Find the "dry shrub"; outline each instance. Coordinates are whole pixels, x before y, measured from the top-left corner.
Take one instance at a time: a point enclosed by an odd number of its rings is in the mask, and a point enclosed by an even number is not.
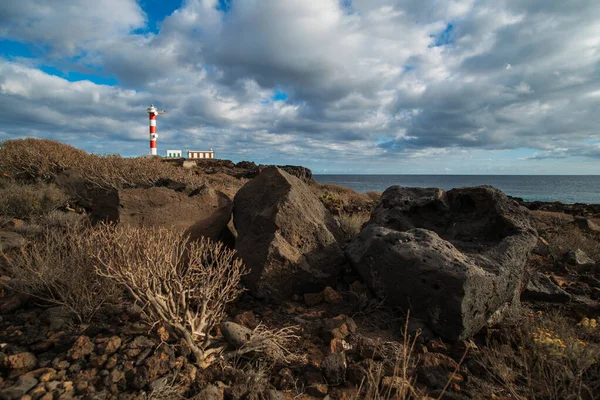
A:
[[[375,203],[373,199],[368,194],[356,192],[352,189],[343,186],[332,184],[316,184],[312,186],[314,192],[319,196],[325,207],[331,210],[339,210],[343,209],[350,210],[359,210],[370,211],[373,207]]]
[[[518,325],[507,328],[483,348],[478,356],[479,361],[485,368],[489,376],[511,396],[518,399],[594,399],[600,389],[600,345],[591,341],[592,335],[586,327],[578,325],[557,314],[546,315],[530,313]]]
[[[167,162],[163,162],[161,158],[155,157],[124,158],[117,155],[89,155],[85,163],[77,166],[78,171],[84,180],[93,187],[104,188],[113,188],[117,189],[134,187],[142,185],[152,185],[159,180],[166,179],[183,183],[192,187],[200,187],[206,183],[205,179],[189,170],[179,167]]]
[[[538,229],[542,230],[552,228],[560,227],[574,221],[574,217],[568,214],[558,212],[554,212],[535,210],[533,213],[537,227]]]
[[[81,322],[89,321],[100,308],[106,305],[118,304],[121,292],[112,282],[95,274],[93,263],[93,255],[97,248],[103,244],[97,242],[91,232],[66,227],[63,231],[47,229],[41,237],[32,241],[19,252],[10,256],[8,267],[11,274],[16,278],[15,289],[30,294],[35,297],[52,304],[64,306],[75,314]]]
[[[152,323],[162,322],[174,330],[178,336],[184,339],[191,350],[199,367],[206,367],[215,361],[222,348],[215,348],[211,335],[215,326],[223,319],[226,305],[237,298],[241,292],[240,279],[245,272],[242,262],[234,257],[235,253],[222,245],[203,237],[200,241],[188,243],[185,234],[163,229],[139,228],[124,226],[100,226],[96,231],[97,239],[105,245],[97,250],[97,271],[99,275],[110,279],[125,287],[143,308],[145,318]]]
[[[9,140],[2,142],[0,146],[0,172],[21,181],[28,182],[44,181],[53,182],[59,174],[70,169],[76,170],[84,181],[94,187],[118,189],[143,185],[151,185],[160,179],[169,179],[198,187],[206,183],[205,179],[193,172],[162,161],[161,157],[124,158],[117,155],[92,155],[68,145],[56,141],[27,138],[28,139]]]
[[[580,249],[583,251],[594,260],[596,261],[600,260],[600,236],[596,233],[587,233],[575,226],[571,225],[561,229],[556,233],[549,236],[548,241],[552,256],[556,259],[560,259],[563,255],[565,251]]]
[[[351,213],[343,212],[337,217],[340,227],[344,234],[344,240],[350,240],[354,238],[359,234],[364,223],[368,221],[371,215],[367,213]]]
[[[29,182],[34,182],[39,180],[46,181],[51,181],[54,177],[67,169],[80,165],[90,156],[85,151],[79,150],[74,147],[52,140],[43,140],[32,138],[25,139],[7,140],[0,143],[0,173],[5,173],[19,180]]]
[[[414,353],[419,333],[412,337],[408,334],[408,327],[409,315],[407,315],[404,330],[403,343],[390,342],[386,343],[387,350],[382,350],[383,361],[371,361],[366,375],[359,387],[356,398],[368,400],[409,399],[420,399],[423,395],[415,388],[415,380],[414,373],[417,363]],[[390,346],[393,350],[393,355],[390,355]]]
[[[53,184],[38,183],[31,185],[26,185],[15,182],[3,182],[0,188],[0,214],[11,218],[28,219],[33,219],[47,214],[60,207],[67,201],[68,197],[66,194]]]
[[[66,212],[55,210],[42,217],[38,222],[41,225],[47,228],[57,230],[63,230],[71,228],[78,229],[82,229],[89,226],[89,221],[86,214],[81,214],[74,212]]]
[[[366,194],[372,201],[377,202],[381,199],[382,193],[383,192],[377,191],[368,191]]]
[[[141,398],[149,400],[184,400],[186,397],[182,393],[184,388],[179,385],[175,383],[176,375],[170,379],[167,377],[157,380],[153,385],[151,392],[144,397]]]

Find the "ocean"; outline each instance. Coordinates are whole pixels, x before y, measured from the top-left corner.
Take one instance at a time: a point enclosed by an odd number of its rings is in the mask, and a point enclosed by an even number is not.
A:
[[[420,175],[313,175],[314,180],[320,183],[330,183],[348,187],[360,192],[377,191],[383,191],[387,188],[394,185],[413,187],[435,187],[447,190],[467,186],[491,185],[501,190],[508,195],[522,198],[527,201],[560,201],[564,203],[577,203],[600,204],[600,175],[580,175],[576,176],[556,175]]]

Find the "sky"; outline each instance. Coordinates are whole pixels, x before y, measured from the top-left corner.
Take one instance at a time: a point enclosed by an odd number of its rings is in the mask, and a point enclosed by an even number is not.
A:
[[[307,166],[317,173],[414,174],[600,174],[600,2],[596,0],[417,0],[175,0],[5,0],[0,2],[0,140],[30,137],[54,139],[96,153],[137,156],[149,153],[148,115],[145,110],[151,103],[167,111],[157,119],[158,153],[166,156],[166,149],[197,150],[214,149],[217,158],[268,164],[293,164]]]

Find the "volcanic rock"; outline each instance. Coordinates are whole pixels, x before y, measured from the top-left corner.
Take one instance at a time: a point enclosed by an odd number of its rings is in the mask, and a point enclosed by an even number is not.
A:
[[[533,226],[530,212],[498,190],[488,186],[454,189],[447,192],[440,189],[405,188],[394,186],[385,191],[369,222],[347,248],[347,255],[352,265],[377,295],[384,297],[389,304],[412,312],[415,317],[425,320],[437,334],[449,340],[464,339],[474,334],[487,324],[495,323],[507,309],[518,304],[524,273],[524,266],[529,253],[537,241],[537,234]]]
[[[526,300],[553,302],[564,302],[569,300],[571,296],[557,285],[547,276],[539,272],[535,272],[531,276],[523,293],[522,294],[521,299]]]
[[[340,237],[338,228],[333,219],[307,184],[275,167],[264,168],[258,177],[250,181],[239,190],[234,199],[234,223],[238,234],[236,249],[250,271],[245,280],[247,285],[255,296],[280,300],[289,298],[295,293],[307,293],[320,291],[326,286],[334,283],[345,261],[336,237]]]
[[[113,189],[95,192],[90,215],[93,223],[101,221],[125,224],[138,227],[161,227],[179,230],[185,230],[193,241],[201,236],[209,237],[214,240],[220,240],[231,235],[226,226],[231,217],[232,207],[232,202],[227,195],[206,187],[193,191],[188,194],[174,184],[165,184],[160,187],[124,189],[120,190]]]
[[[585,252],[580,249],[572,250],[565,253],[563,257],[564,261],[569,264],[576,266],[580,265],[593,264],[594,260],[589,257]]]

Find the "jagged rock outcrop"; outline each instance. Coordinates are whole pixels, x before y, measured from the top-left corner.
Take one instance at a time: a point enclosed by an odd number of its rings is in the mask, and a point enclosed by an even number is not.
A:
[[[238,234],[236,249],[250,271],[245,280],[251,291],[257,296],[275,299],[286,299],[294,293],[316,292],[335,281],[345,261],[341,250],[336,239],[340,237],[337,225],[331,216],[307,184],[276,167],[264,168],[258,177],[250,181],[239,190],[234,199],[234,223]]]
[[[385,191],[369,222],[346,249],[349,261],[371,288],[391,305],[411,310],[413,316],[426,320],[437,334],[449,340],[463,339],[474,334],[487,324],[497,320],[507,308],[518,304],[520,292],[523,286],[524,268],[527,257],[537,240],[537,234],[532,224],[529,211],[504,195],[501,191],[488,186],[454,189],[447,192],[440,189],[407,188],[394,186]]]
[[[206,187],[187,193],[174,182],[160,182],[158,187],[97,191],[92,199],[90,216],[93,223],[101,221],[126,224],[134,226],[161,227],[183,230],[190,234],[192,239],[197,239],[201,236],[209,237],[214,240],[222,240],[233,247],[230,231],[226,228],[232,213],[233,203],[227,195]]]
[[[265,168],[272,167],[272,165],[257,165],[253,162],[249,161],[243,161],[235,163],[229,160],[213,159],[192,159],[182,160],[168,160],[168,161],[187,168],[191,168],[196,167],[200,169],[206,174],[216,174],[220,173],[229,175],[238,178],[252,179],[259,175]],[[298,178],[306,182],[312,182],[312,171],[306,167],[289,165],[282,165],[277,167]]]

